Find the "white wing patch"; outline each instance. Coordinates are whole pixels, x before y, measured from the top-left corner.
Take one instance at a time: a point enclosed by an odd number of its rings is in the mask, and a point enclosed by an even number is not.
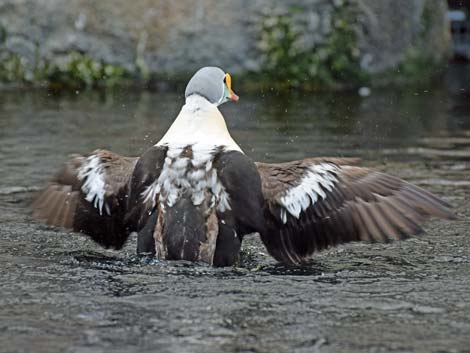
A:
[[[287,212],[297,219],[299,218],[301,212],[306,210],[310,206],[314,204],[320,198],[325,199],[327,196],[323,188],[331,192],[337,180],[336,174],[337,176],[339,169],[336,165],[329,163],[322,163],[311,165],[308,171],[303,177],[298,185],[288,190],[286,194],[279,200],[281,207],[280,216],[283,223],[287,223]]]
[[[141,193],[141,197],[142,197],[144,203],[147,203],[152,202],[152,209],[155,205],[155,201],[160,191],[160,185],[158,184],[158,180],[156,180],[151,184]]]
[[[104,178],[104,168],[98,155],[90,155],[78,170],[78,179],[83,182],[81,189],[86,196],[85,197],[86,201],[93,203],[93,206],[98,209],[101,216],[103,212],[103,206],[109,216],[111,213],[109,207],[104,201],[106,189],[105,188],[106,186]]]
[[[212,162],[214,155],[214,146],[207,145],[196,144],[192,146],[192,157],[190,158],[182,155],[184,147],[179,147],[169,146],[163,167],[159,177],[141,193],[141,197],[145,203],[152,202],[152,207],[156,205],[157,196],[162,205],[172,207],[184,192],[190,191],[191,195],[191,199],[194,205],[199,205],[203,203],[206,197],[206,192],[209,191],[211,195],[211,202],[210,207],[217,207],[217,211],[224,212],[231,209],[229,201],[229,196],[219,179],[216,171],[212,166]]]

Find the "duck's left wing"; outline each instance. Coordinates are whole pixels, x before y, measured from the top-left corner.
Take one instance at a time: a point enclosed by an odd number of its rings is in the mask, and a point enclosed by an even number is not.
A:
[[[124,157],[106,150],[96,150],[87,155],[72,155],[62,168],[37,197],[32,205],[33,211],[33,216],[44,221],[49,225],[66,228],[89,235],[102,246],[117,248],[121,248],[128,236],[123,220],[127,209],[127,198],[130,180],[138,158]]]
[[[265,200],[265,215],[267,230],[261,237],[270,254],[280,262],[291,264],[306,263],[315,251],[343,243],[354,241],[386,242],[395,239],[402,239],[422,232],[421,226],[427,217],[454,218],[450,205],[427,191],[403,180],[384,173],[352,165],[355,160],[345,159],[312,158],[299,161],[275,164],[257,163],[262,182],[262,189]]]

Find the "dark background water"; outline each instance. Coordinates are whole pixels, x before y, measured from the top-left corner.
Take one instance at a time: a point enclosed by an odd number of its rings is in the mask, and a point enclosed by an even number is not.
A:
[[[323,252],[316,257],[314,265],[304,268],[286,268],[275,264],[255,237],[248,239],[244,247],[244,261],[239,268],[216,269],[188,263],[144,263],[134,257],[135,238],[120,252],[103,250],[86,238],[44,226],[31,219],[27,206],[34,194],[27,190],[44,184],[71,152],[87,153],[100,146],[127,155],[138,155],[160,138],[178,113],[183,101],[182,94],[122,91],[110,92],[75,92],[57,95],[42,91],[0,92],[0,352],[317,352],[421,352],[468,351],[470,332],[470,225],[468,221],[470,180],[470,72],[467,66],[454,66],[441,81],[427,87],[375,90],[365,99],[354,92],[325,94],[277,95],[271,92],[248,95],[238,92],[242,98],[238,104],[226,104],[221,108],[231,132],[246,153],[257,160],[280,161],[315,156],[357,156],[364,159],[364,163],[407,179],[429,189],[455,205],[461,220],[455,222],[433,221],[427,224],[428,236],[404,242],[384,245],[355,244]]]
[[[400,159],[410,154],[403,149],[414,147],[442,147],[447,143],[450,150],[461,139],[470,135],[470,93],[468,89],[470,74],[466,65],[449,72],[449,84],[428,87],[372,91],[371,97],[363,98],[354,93],[284,95],[271,92],[241,96],[239,103],[230,103],[221,107],[231,133],[247,154],[257,160],[274,161],[296,159],[318,155],[352,155],[374,160],[383,160],[385,154],[391,154]],[[122,154],[137,155],[160,139],[178,113],[184,101],[182,94],[122,91],[101,93],[93,92],[73,92],[59,96],[45,91],[27,92],[3,92],[0,96],[0,115],[1,161],[0,179],[4,185],[30,185],[50,175],[52,170],[71,153],[87,153],[98,147],[111,149]],[[24,181],[18,181],[18,175],[24,175]],[[391,149],[402,149],[401,153]]]

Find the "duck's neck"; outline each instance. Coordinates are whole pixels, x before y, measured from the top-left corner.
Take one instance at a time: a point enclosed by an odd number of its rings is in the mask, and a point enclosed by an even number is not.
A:
[[[186,103],[173,123],[162,139],[156,145],[179,145],[183,146],[193,144],[199,144],[219,146],[225,146],[229,150],[235,150],[242,151],[229,134],[225,121],[221,113],[216,106],[203,97],[198,95],[191,95],[186,99]]]

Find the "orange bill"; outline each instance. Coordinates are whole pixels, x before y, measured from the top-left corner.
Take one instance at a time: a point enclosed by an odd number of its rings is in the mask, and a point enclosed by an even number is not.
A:
[[[233,101],[237,101],[239,100],[239,96],[234,93],[231,86],[231,78],[230,74],[226,73],[225,76],[225,82],[228,88],[231,95],[229,99]]]

